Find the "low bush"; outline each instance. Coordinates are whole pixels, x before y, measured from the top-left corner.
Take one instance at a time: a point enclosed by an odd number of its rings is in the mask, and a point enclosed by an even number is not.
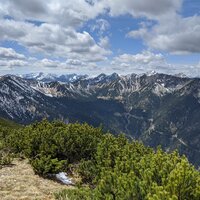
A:
[[[60,172],[64,170],[66,170],[67,162],[66,160],[59,160],[56,158],[53,159],[49,156],[44,156],[43,154],[43,156],[33,159],[30,162],[35,172],[36,173],[40,175],[44,175],[44,176],[49,173],[52,174],[54,174]]]
[[[65,124],[61,122],[53,122],[51,123],[46,120],[41,121],[43,122],[33,124],[28,126],[23,129],[12,131],[6,139],[6,144],[16,153],[23,153],[26,157],[30,159],[32,165],[36,173],[43,175],[54,172],[62,170],[67,170],[67,164],[79,163],[82,160],[89,160],[93,157],[96,152],[97,145],[101,139],[103,134],[101,128],[95,128],[86,124],[81,124],[83,125],[77,123],[73,124]]]
[[[5,165],[10,165],[12,163],[13,159],[13,155],[9,152],[5,151],[7,150],[1,149],[0,152],[0,168],[4,166]]]

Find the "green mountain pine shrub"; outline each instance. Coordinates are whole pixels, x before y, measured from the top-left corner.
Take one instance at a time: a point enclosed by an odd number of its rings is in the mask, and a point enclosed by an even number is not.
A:
[[[193,167],[184,156],[180,157],[177,151],[170,153],[166,153],[159,147],[155,150],[145,146],[140,142],[128,140],[125,136],[121,135],[115,136],[108,133],[103,133],[102,128],[95,128],[86,124],[66,124],[59,122],[50,122],[44,120],[41,122],[32,124],[23,128],[10,130],[0,129],[0,137],[2,145],[16,153],[22,153],[28,158],[36,173],[44,176],[49,173],[55,173],[61,171],[67,171],[74,166],[81,177],[83,185],[77,189],[60,191],[62,192],[55,194],[55,198],[59,200],[64,200],[68,199],[75,200],[170,200],[200,200],[200,172]]]

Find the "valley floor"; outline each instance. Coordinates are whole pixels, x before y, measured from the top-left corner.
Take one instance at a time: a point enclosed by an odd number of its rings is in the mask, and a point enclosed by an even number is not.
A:
[[[29,165],[27,160],[24,160],[20,161],[16,159],[11,166],[7,166],[0,169],[0,199],[3,200],[23,200],[49,200],[53,199],[53,193],[59,191],[63,189],[70,188],[70,186],[68,186],[62,185],[54,181],[46,179],[44,179],[34,174],[34,173],[30,165]]]

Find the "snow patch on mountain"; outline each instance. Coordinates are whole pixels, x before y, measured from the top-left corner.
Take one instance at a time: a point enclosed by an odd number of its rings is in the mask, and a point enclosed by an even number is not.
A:
[[[44,82],[48,83],[50,82],[54,82],[67,83],[74,82],[78,80],[87,78],[89,76],[85,75],[69,74],[59,75],[50,73],[46,74],[41,72],[39,73],[34,73],[19,75],[18,76],[25,79],[29,79],[30,81],[30,79]]]

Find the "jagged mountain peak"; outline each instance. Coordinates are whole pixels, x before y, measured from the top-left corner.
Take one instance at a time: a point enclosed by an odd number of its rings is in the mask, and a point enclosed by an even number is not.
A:
[[[151,71],[149,71],[145,74],[148,76],[152,76],[157,74],[157,72],[153,70]]]
[[[177,73],[179,74],[175,74],[174,76],[182,78],[188,78],[188,76],[186,74],[182,73]]]

